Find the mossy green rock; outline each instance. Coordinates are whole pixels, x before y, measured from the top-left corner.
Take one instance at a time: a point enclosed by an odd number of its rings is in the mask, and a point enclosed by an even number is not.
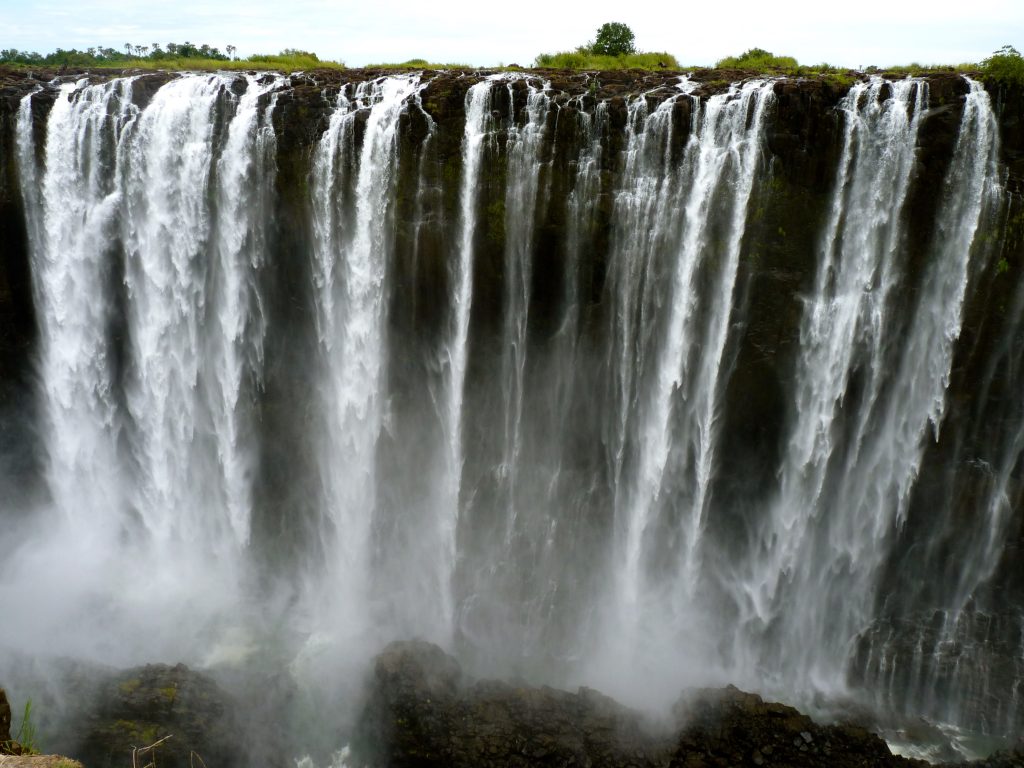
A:
[[[210,679],[180,664],[176,666],[151,665],[122,672],[105,680],[98,690],[96,699],[79,725],[77,749],[69,750],[89,768],[119,768],[132,764],[134,751],[139,765],[148,764],[154,756],[160,768],[186,768],[199,762],[192,759],[194,753],[207,766],[220,768],[245,764],[229,697]]]

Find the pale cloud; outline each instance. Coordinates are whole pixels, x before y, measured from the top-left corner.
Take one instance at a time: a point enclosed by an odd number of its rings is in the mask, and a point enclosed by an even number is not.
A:
[[[1019,0],[977,0],[967,5],[960,0],[861,0],[857,4],[823,3],[819,0],[794,0],[783,5],[756,0],[736,0],[720,3],[664,3],[624,4],[619,0],[593,0],[576,7],[539,0],[489,4],[459,0],[424,2],[328,0],[248,0],[141,2],[126,0],[47,0],[0,0],[0,46],[40,51],[97,45],[119,48],[126,42],[143,44],[190,41],[223,47],[233,43],[241,54],[277,51],[285,47],[309,49],[352,65],[414,58],[485,65],[514,62],[528,65],[539,52],[571,49],[587,41],[602,22],[614,20],[630,24],[642,49],[668,51],[687,64],[708,64],[756,45],[807,63],[829,62],[844,66],[977,61],[1006,43],[1024,46],[1024,3]]]

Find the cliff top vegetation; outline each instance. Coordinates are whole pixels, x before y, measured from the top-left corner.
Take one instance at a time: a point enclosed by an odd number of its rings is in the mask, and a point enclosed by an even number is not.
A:
[[[1024,57],[1017,49],[1010,45],[1005,45],[982,62],[982,68],[987,79],[997,82],[1024,85]]]
[[[442,70],[473,69],[474,67],[467,63],[445,63],[429,62],[428,60],[420,58],[414,58],[403,62],[397,63],[378,63],[366,65],[365,69],[389,69],[402,70],[417,69]]]
[[[535,67],[580,70],[657,69],[680,69],[680,65],[674,56],[665,52],[641,52],[636,50],[634,33],[628,26],[620,22],[608,22],[599,27],[593,40],[579,46],[573,51],[567,51],[550,54],[544,53],[538,55],[534,60]]]
[[[123,50],[101,46],[84,49],[59,49],[48,54],[10,49],[0,49],[0,64],[20,68],[69,68],[175,70],[239,70],[262,69],[290,72],[320,69],[345,69],[344,62],[323,60],[314,52],[289,48],[277,54],[258,54],[238,58],[234,45],[228,45],[222,50],[212,45],[185,43],[124,44]],[[837,81],[852,82],[860,73],[910,76],[934,73],[970,73],[992,83],[1024,85],[1024,56],[1013,46],[1005,45],[981,62],[952,65],[923,65],[916,63],[884,67],[870,66],[855,70],[823,63],[810,65],[800,64],[793,56],[777,55],[763,48],[752,48],[738,55],[727,56],[715,62],[714,69],[741,71],[745,73],[796,76],[824,76]],[[594,39],[570,51],[538,54],[532,65],[539,68],[600,71],[625,69],[695,71],[705,67],[681,65],[674,55],[664,52],[637,51],[632,30],[621,22],[609,22],[598,28]],[[435,63],[422,58],[413,58],[403,62],[370,64],[367,69],[473,69],[476,65],[465,63]],[[520,65],[512,64],[504,69],[521,69]]]
[[[48,54],[10,49],[0,50],[0,64],[25,67],[53,67],[186,70],[243,70],[256,68],[280,70],[288,72],[321,68],[345,68],[342,62],[321,60],[315,53],[296,49],[286,49],[277,54],[257,54],[237,59],[235,45],[226,45],[225,52],[205,44],[197,45],[187,41],[181,44],[175,43],[143,45],[124,43],[124,52],[108,47],[91,47],[84,50],[59,48]]]

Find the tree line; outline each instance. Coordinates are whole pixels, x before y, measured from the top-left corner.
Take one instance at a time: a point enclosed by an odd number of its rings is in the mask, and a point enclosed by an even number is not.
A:
[[[182,59],[233,60],[237,49],[234,45],[225,45],[224,52],[207,44],[197,45],[187,41],[183,43],[152,43],[148,45],[125,43],[122,51],[111,47],[96,46],[81,50],[74,48],[65,50],[60,48],[49,54],[20,50],[12,48],[0,50],[0,63],[42,66],[89,66],[141,60],[157,61]]]

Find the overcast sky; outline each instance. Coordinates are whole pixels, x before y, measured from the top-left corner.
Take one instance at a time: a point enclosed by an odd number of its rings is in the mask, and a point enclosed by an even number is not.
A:
[[[0,0],[0,47],[46,52],[62,48],[179,42],[237,47],[239,55],[277,52],[286,47],[313,50],[323,58],[341,60],[350,66],[423,58],[439,62],[462,62],[480,66],[516,63],[527,66],[538,53],[571,49],[591,39],[602,22],[621,21],[633,28],[639,49],[673,53],[682,64],[702,65],[755,46],[810,64],[824,62],[847,66],[976,62],[1006,43],[1024,49],[1024,0],[859,0],[847,3],[830,0],[798,0],[776,3],[765,0],[674,0],[670,3],[593,0],[570,4],[549,0],[487,2],[460,0],[279,0],[145,0]]]

